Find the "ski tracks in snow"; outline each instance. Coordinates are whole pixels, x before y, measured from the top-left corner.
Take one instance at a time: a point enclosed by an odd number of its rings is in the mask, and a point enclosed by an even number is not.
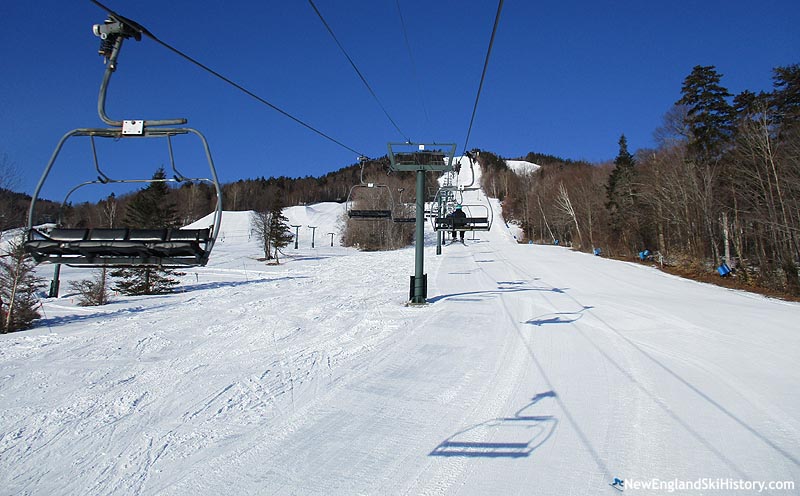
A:
[[[371,354],[393,338],[399,326],[395,314],[386,314],[382,308],[399,307],[403,297],[382,281],[400,276],[395,268],[364,265],[369,255],[331,258],[317,263],[299,263],[264,271],[210,268],[222,282],[187,284],[188,291],[165,297],[142,297],[136,311],[108,310],[81,313],[76,317],[55,318],[51,334],[21,336],[3,343],[0,390],[5,408],[0,413],[0,486],[13,492],[62,493],[155,494],[181,481],[189,474],[207,472],[210,463],[249,443],[241,440],[259,435],[266,425],[290,423],[296,414],[355,372],[368,366]],[[59,466],[71,466],[69,473],[51,470],[44,457]],[[331,297],[331,286],[341,288],[337,297]],[[108,312],[118,316],[113,320],[103,318]]]
[[[78,309],[63,299],[47,301],[43,328],[4,337],[0,353],[0,491],[27,494],[266,494],[592,494],[607,490],[611,477],[636,478],[754,477],[780,480],[797,479],[798,406],[794,363],[800,338],[785,327],[796,320],[796,305],[776,303],[674,279],[641,267],[569,252],[562,248],[516,245],[494,230],[473,242],[446,247],[441,258],[426,247],[430,305],[423,308],[404,307],[414,252],[362,253],[339,249],[311,251],[275,268],[254,262],[250,248],[222,242],[214,265],[185,275],[183,292],[168,296],[121,299],[102,309]]]
[[[606,398],[593,398],[594,408],[610,401],[612,412],[596,414],[608,424],[605,437],[598,452],[601,456],[598,465],[608,465],[614,476],[629,474],[642,478],[680,473],[687,480],[711,475],[752,480],[771,472],[773,480],[790,479],[797,466],[797,457],[788,450],[787,439],[797,439],[797,421],[790,415],[775,414],[785,411],[781,397],[762,388],[749,389],[747,383],[763,384],[768,381],[751,379],[767,370],[788,370],[787,356],[766,337],[752,336],[746,323],[751,317],[740,309],[732,309],[732,317],[716,310],[710,302],[727,291],[677,279],[669,281],[697,294],[698,306],[687,313],[686,308],[670,307],[668,299],[675,289],[638,283],[636,278],[620,277],[620,281],[631,288],[630,300],[620,300],[621,290],[609,298],[608,270],[595,270],[595,264],[580,264],[581,273],[572,274],[562,267],[558,272],[560,279],[577,283],[577,277],[595,281],[596,293],[567,288],[540,295],[552,313],[541,315],[530,321],[538,328],[555,327],[571,328],[590,349],[574,348],[581,360],[602,364],[606,378]],[[552,280],[554,271],[534,256],[529,265],[544,279]],[[779,362],[765,368],[762,355],[750,366],[753,356],[748,354],[757,348]],[[737,320],[739,325],[720,325],[720,321]],[[523,272],[529,271],[516,261],[510,264]],[[771,466],[759,460],[773,459]],[[615,263],[597,259],[597,264]],[[616,262],[615,270],[626,269]],[[746,303],[750,295],[741,295]]]

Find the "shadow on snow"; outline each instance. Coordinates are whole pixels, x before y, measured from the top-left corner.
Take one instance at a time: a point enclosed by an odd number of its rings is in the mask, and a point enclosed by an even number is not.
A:
[[[539,326],[553,324],[569,324],[575,322],[583,317],[585,311],[594,308],[591,306],[584,306],[584,308],[576,312],[565,312],[549,313],[526,321],[525,324]]]
[[[106,312],[101,311],[88,314],[59,316],[59,317],[46,318],[37,320],[34,328],[38,328],[45,327],[50,328],[73,323],[88,321],[96,319],[100,319],[113,318],[124,315],[129,315],[141,313],[148,311],[162,309],[174,306],[174,304],[165,304],[167,303],[153,306],[140,306],[136,307],[119,309],[114,311]]]
[[[71,315],[40,319],[36,321],[35,328],[44,327],[50,328],[78,322],[90,321],[96,319],[103,319],[152,311],[156,311],[184,303],[185,301],[175,301],[150,306],[143,305],[132,307],[128,307],[112,311],[99,311],[85,314]],[[288,276],[284,277],[252,279],[247,281],[235,281],[200,283],[181,286],[172,293],[156,295],[146,295],[147,300],[160,299],[166,299],[172,296],[197,291],[210,290],[229,287],[236,287],[256,284],[307,278],[307,276]],[[111,304],[123,304],[134,301],[133,297],[111,301]],[[89,307],[81,307],[86,309]]]
[[[550,415],[535,415],[527,411],[537,406],[543,399],[556,397],[554,390],[535,395],[531,401],[520,409],[511,417],[495,418],[469,427],[444,440],[428,456],[453,457],[519,458],[528,457],[552,436],[558,424],[558,419]]]
[[[563,293],[566,289],[556,288],[528,287],[524,287],[526,281],[503,281],[498,283],[497,289],[491,290],[472,291],[439,295],[427,299],[427,303],[435,303],[442,300],[461,301],[480,301],[507,293],[526,292],[532,291],[547,292]]]
[[[307,279],[309,276],[286,276],[284,277],[251,279],[242,281],[213,282],[189,284],[176,289],[175,293],[186,293],[194,291],[199,291],[231,287],[236,287],[262,283],[266,283],[299,279]]]

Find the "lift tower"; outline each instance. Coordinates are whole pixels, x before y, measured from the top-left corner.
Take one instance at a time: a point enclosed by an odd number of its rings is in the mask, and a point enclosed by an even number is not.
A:
[[[425,172],[447,172],[453,170],[453,161],[457,144],[417,143],[388,143],[388,153],[391,171],[416,171],[415,268],[415,274],[411,276],[409,304],[425,304],[427,295],[426,277],[424,273],[424,237],[425,215]]]

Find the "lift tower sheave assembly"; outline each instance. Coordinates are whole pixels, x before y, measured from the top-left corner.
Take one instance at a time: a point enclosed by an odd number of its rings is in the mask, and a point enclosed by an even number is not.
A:
[[[448,172],[454,169],[453,161],[457,144],[417,143],[405,143],[388,143],[388,154],[390,161],[390,170],[397,171],[416,172],[415,274],[411,276],[409,300],[410,304],[426,304],[427,286],[424,272],[425,176],[426,172]]]

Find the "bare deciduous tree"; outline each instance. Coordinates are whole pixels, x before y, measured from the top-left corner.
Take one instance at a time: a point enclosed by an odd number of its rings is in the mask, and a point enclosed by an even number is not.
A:
[[[81,306],[98,306],[107,304],[110,300],[110,292],[108,288],[107,273],[107,268],[102,268],[97,271],[91,279],[76,281],[71,281],[69,284],[70,288],[78,293],[78,304]]]
[[[578,236],[578,244],[577,248],[580,249],[583,244],[582,237],[576,213],[569,196],[569,194],[565,187],[563,182],[560,182],[558,195],[556,201],[558,208],[571,219],[575,226],[576,232]]]
[[[39,318],[38,308],[39,304],[36,294],[42,285],[42,280],[34,273],[35,265],[31,257],[23,249],[22,240],[11,240],[5,252],[0,259],[0,316],[0,329],[5,333],[29,328],[35,319]]]

